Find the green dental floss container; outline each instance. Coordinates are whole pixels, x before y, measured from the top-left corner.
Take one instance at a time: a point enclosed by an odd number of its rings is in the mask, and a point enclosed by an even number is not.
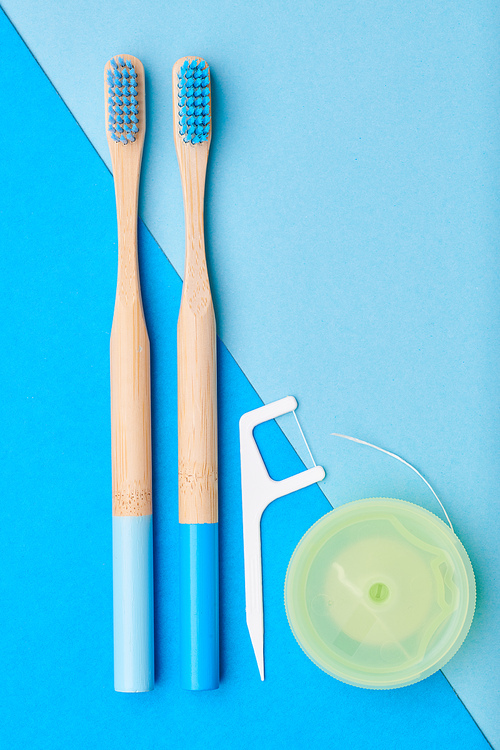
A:
[[[476,598],[474,572],[465,549],[450,527],[433,514],[417,505],[396,499],[372,498],[348,503],[325,515],[308,530],[295,549],[288,567],[285,584],[285,603],[288,620],[294,635],[306,655],[324,671],[342,681],[359,687],[382,689],[401,687],[420,681],[440,669],[456,652],[464,640],[472,622]]]

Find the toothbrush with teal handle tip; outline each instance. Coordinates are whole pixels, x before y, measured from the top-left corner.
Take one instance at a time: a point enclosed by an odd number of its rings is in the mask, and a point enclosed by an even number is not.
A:
[[[144,68],[138,58],[123,54],[112,59],[105,65],[105,102],[107,117],[107,133],[114,177],[118,233],[118,267],[116,295],[110,345],[112,465],[114,669],[114,689],[121,692],[145,692],[154,688],[152,497],[150,351],[140,289],[137,244],[137,222],[140,173],[146,124],[145,109]]]
[[[184,279],[177,332],[178,350],[178,454],[180,545],[180,602],[181,686],[191,690],[209,690],[219,687],[218,506],[217,483],[217,434],[216,327],[205,254],[203,211],[206,169],[211,138],[211,96],[209,67],[203,59],[187,57],[177,61],[173,68],[173,93],[174,137],[184,197],[186,249]]]

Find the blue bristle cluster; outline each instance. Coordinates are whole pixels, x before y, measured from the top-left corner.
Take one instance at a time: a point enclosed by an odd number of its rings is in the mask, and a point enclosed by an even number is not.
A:
[[[107,72],[108,94],[108,129],[112,139],[125,145],[136,140],[135,136],[139,131],[139,116],[137,73],[129,60],[120,57],[110,61],[111,66]]]
[[[195,144],[207,141],[210,133],[210,96],[209,73],[208,67],[205,61],[200,59],[195,59],[190,63],[186,60],[183,64],[178,74],[179,81],[178,85],[179,134],[184,137],[184,142]]]

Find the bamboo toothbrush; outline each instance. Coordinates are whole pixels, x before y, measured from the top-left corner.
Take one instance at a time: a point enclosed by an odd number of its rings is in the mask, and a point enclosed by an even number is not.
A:
[[[118,268],[116,298],[110,344],[111,392],[113,554],[114,666],[115,690],[123,692],[141,692],[153,689],[154,677],[153,652],[152,488],[151,437],[150,351],[141,298],[137,249],[137,220],[140,171],[146,124],[145,109],[144,68],[138,59],[129,55],[112,58],[105,66],[105,98],[108,117],[108,140],[114,175],[118,231]]]
[[[203,217],[205,177],[211,136],[211,100],[209,67],[203,59],[188,57],[177,60],[173,68],[174,139],[180,171],[184,200],[186,249],[184,279],[178,326],[178,429],[180,556],[181,686],[193,690],[205,690],[217,688],[219,684],[218,577],[217,439],[216,338],[215,319],[205,256]]]

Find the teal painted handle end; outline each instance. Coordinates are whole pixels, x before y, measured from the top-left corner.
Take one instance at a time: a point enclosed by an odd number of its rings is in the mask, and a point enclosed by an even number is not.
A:
[[[219,587],[218,564],[218,523],[207,523],[205,524],[180,524],[180,599],[181,687],[190,690],[211,690],[219,687]]]

